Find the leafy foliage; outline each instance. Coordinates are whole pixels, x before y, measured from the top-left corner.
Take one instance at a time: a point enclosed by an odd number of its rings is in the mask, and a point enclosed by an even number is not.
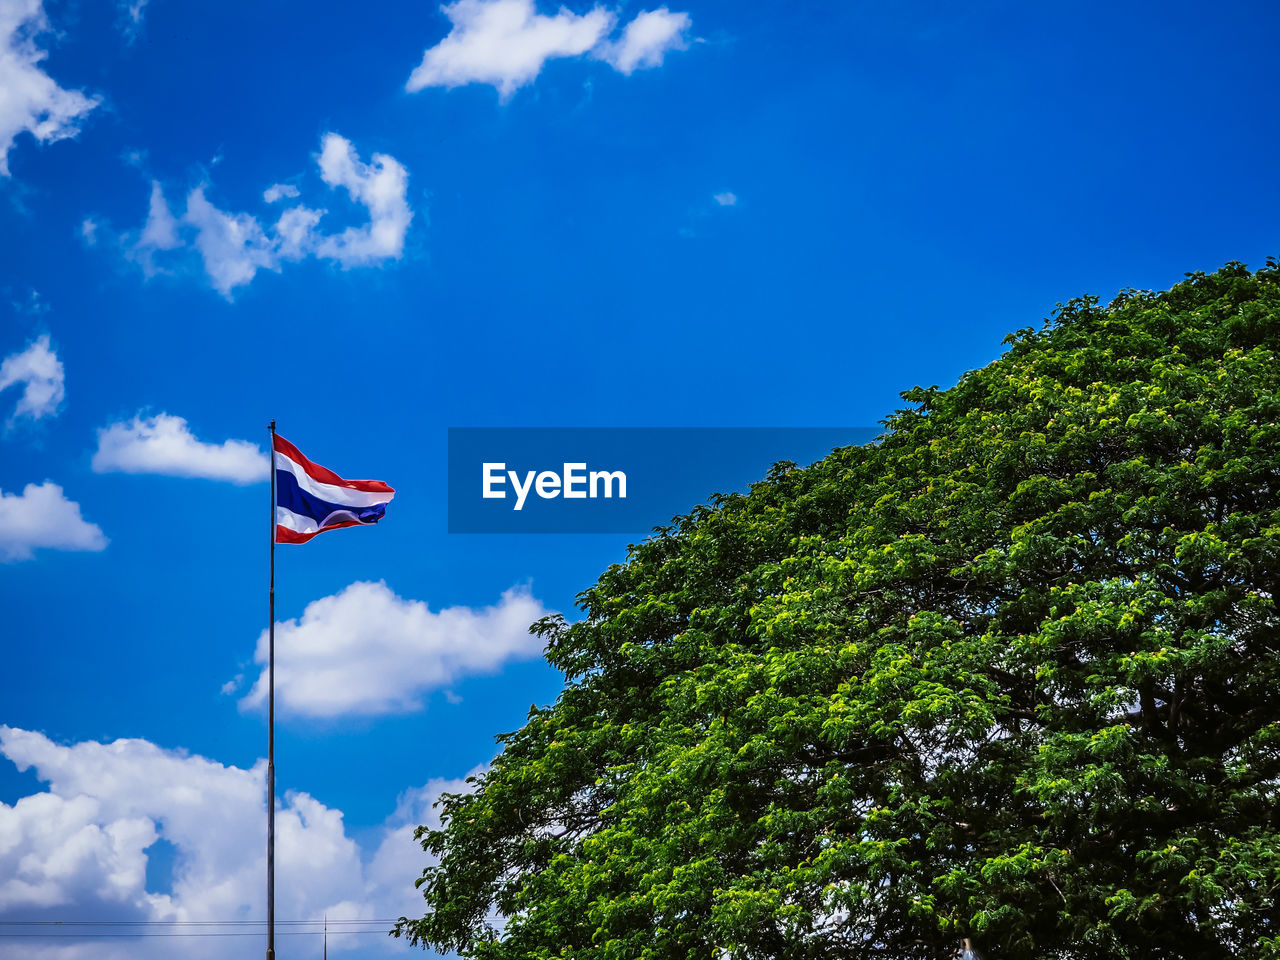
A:
[[[1003,357],[947,389],[913,388],[877,444],[842,449],[805,470],[783,463],[746,495],[721,496],[638,546],[580,597],[584,619],[536,624],[567,684],[552,708],[533,708],[471,793],[445,799],[443,829],[418,831],[425,850],[439,858],[420,879],[429,912],[393,931],[413,942],[488,960],[503,958],[946,958],[969,935],[988,959],[1280,957],[1280,619],[1275,606],[1280,566],[1280,269],[1253,272],[1236,263],[1158,294],[1130,290],[1105,307],[1090,297],[1063,305],[1043,328],[1018,331]]]

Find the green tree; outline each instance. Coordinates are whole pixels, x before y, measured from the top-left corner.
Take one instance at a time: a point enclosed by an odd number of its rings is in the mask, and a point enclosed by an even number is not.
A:
[[[432,862],[419,881],[428,911],[393,931],[415,943],[479,958],[778,958],[944,958],[968,935],[988,959],[1280,957],[1280,621],[1275,602],[1280,569],[1280,269],[1251,272],[1237,263],[1158,293],[1128,291],[1104,307],[1091,297],[1060,306],[1051,321],[1011,336],[1004,356],[947,389],[913,388],[877,443],[841,449],[806,470],[780,464],[746,495],[720,496],[634,548],[580,597],[583,619],[535,624],[567,685],[553,707],[534,708],[469,794],[444,799],[442,829],[418,831]]]

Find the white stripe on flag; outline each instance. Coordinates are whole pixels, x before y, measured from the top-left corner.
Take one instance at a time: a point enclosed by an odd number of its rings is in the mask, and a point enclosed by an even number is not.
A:
[[[342,506],[365,507],[388,503],[393,499],[394,493],[362,491],[317,481],[306,472],[303,467],[280,452],[274,454],[277,471],[288,472],[293,476],[302,490],[322,500]]]
[[[320,524],[313,518],[297,514],[287,508],[277,505],[276,510],[276,522],[278,526],[282,526],[297,533],[313,533],[320,530]]]

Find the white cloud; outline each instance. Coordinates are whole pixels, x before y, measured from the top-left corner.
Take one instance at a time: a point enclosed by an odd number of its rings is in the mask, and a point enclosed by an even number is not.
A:
[[[112,904],[120,904],[145,876],[146,857],[141,852],[157,838],[151,821],[138,818],[118,820],[104,826],[92,823],[98,807],[89,797],[78,797],[68,802],[47,793],[23,798],[11,809],[0,804],[0,820],[7,835],[17,835],[18,841],[0,861],[8,860],[7,879],[0,883],[0,911],[14,907],[44,908],[61,906],[73,900],[93,899]]]
[[[411,74],[405,88],[412,93],[431,86],[450,88],[475,82],[494,86],[505,101],[519,88],[534,81],[548,60],[589,54],[627,75],[641,67],[661,65],[665,51],[687,47],[685,36],[692,22],[687,13],[672,13],[665,7],[641,13],[625,26],[618,41],[608,39],[617,19],[613,12],[599,5],[580,15],[562,7],[552,16],[537,13],[535,0],[459,0],[441,8],[452,25],[448,36],[426,50],[419,66]]]
[[[300,191],[296,186],[289,184],[280,184],[276,183],[269,187],[264,191],[263,196],[264,201],[268,203],[274,203],[284,198],[296,198],[300,195]]]
[[[203,478],[246,484],[267,480],[269,473],[269,462],[265,453],[252,443],[241,440],[227,440],[220,444],[199,441],[191,432],[186,419],[162,412],[146,419],[140,414],[127,423],[118,421],[98,431],[98,448],[92,460],[92,469],[98,473],[119,472],[137,474],[141,473]]]
[[[737,204],[738,198],[734,193],[726,191],[719,193],[713,195],[713,198],[718,205],[723,206],[733,206]]]
[[[385,154],[373,154],[371,165],[362,163],[349,140],[330,132],[324,138],[318,163],[323,181],[332,187],[346,188],[352,200],[368,209],[370,216],[369,224],[360,228],[349,228],[339,235],[324,238],[318,245],[318,256],[334,259],[349,267],[400,256],[412,214],[406,200],[407,174],[400,162]]]
[[[276,699],[293,715],[328,717],[352,714],[371,715],[421,710],[423,693],[449,685],[461,676],[495,672],[508,660],[536,658],[542,643],[527,632],[530,624],[547,613],[542,604],[521,588],[506,591],[497,605],[481,609],[454,606],[433,613],[425,602],[400,598],[383,583],[355,582],[337,594],[309,603],[301,618],[276,625]],[[253,708],[265,702],[267,679],[265,668],[240,705]],[[265,665],[267,658],[267,636],[265,630],[258,641],[254,660]]]
[[[149,0],[118,0],[117,8],[126,40],[131,43],[137,38],[141,31],[144,11]]]
[[[226,297],[235,287],[249,283],[260,269],[279,270],[279,258],[274,239],[268,236],[255,217],[246,213],[233,214],[222,211],[207,200],[202,186],[192,190],[187,199],[187,210],[183,221],[196,229],[194,243],[202,258],[206,273],[214,287]]]
[[[274,235],[277,253],[282,260],[300,260],[313,251],[316,245],[316,227],[325,212],[300,206],[287,209],[282,213],[274,227]]]
[[[140,264],[146,276],[151,276],[158,272],[156,261],[157,253],[173,250],[182,246],[184,242],[179,233],[181,223],[174,216],[167,202],[160,182],[152,180],[147,217],[142,228],[126,245],[126,255]],[[90,246],[96,245],[101,224],[88,219],[85,223],[94,223],[91,231],[83,234]]]
[[[0,0],[0,176],[9,176],[8,155],[18,134],[28,132],[39,142],[47,143],[74,136],[78,131],[80,122],[97,104],[97,100],[77,91],[63,89],[40,67],[48,53],[37,45],[36,39],[50,28],[40,0]]]
[[[260,270],[280,271],[284,263],[311,256],[338,261],[344,268],[372,265],[401,257],[412,213],[407,200],[408,175],[403,165],[389,155],[376,153],[369,163],[362,162],[350,141],[333,132],[323,137],[321,153],[316,157],[321,179],[330,188],[344,188],[354,203],[367,211],[368,223],[326,235],[317,228],[327,211],[297,204],[284,209],[273,225],[267,226],[253,213],[224,211],[207,198],[205,183],[188,192],[184,215],[174,216],[159,183],[153,181],[147,219],[141,229],[124,237],[125,252],[150,275],[159,271],[160,254],[193,247],[200,255],[203,268],[213,287],[229,299],[236,288],[249,284]],[[300,197],[301,191],[293,185],[274,184],[263,192],[263,201],[270,204]]]
[[[169,250],[180,246],[182,242],[178,235],[178,223],[172,214],[165,199],[161,185],[158,181],[152,181],[148,217],[136,243],[141,248],[155,250]]]
[[[474,768],[461,778],[433,778],[423,787],[407,791],[399,797],[395,812],[387,819],[382,839],[369,862],[367,878],[373,889],[381,893],[379,898],[390,911],[389,915],[413,917],[423,912],[423,896],[412,884],[427,866],[438,862],[438,857],[424,852],[419,842],[414,839],[415,828],[420,825],[439,830],[441,825],[440,810],[434,806],[443,793],[462,794],[473,792],[475,786],[466,782],[469,778],[482,774],[486,768],[482,765]]]
[[[9,421],[10,425],[20,418],[35,420],[54,415],[65,396],[65,372],[61,362],[52,348],[48,335],[42,335],[22,351],[6,357],[0,365],[0,392],[20,383],[24,388]]]
[[[83,520],[79,504],[66,498],[61,487],[47,480],[41,485],[28,484],[21,494],[0,492],[0,562],[31,559],[34,550],[42,548],[69,551],[100,551],[106,548],[107,540],[99,526]]]
[[[0,918],[25,918],[42,909],[51,917],[203,922],[261,919],[265,855],[265,761],[244,769],[136,739],[59,745],[40,733],[0,725],[0,752],[22,770],[32,769],[48,789],[0,806]],[[443,791],[463,792],[468,786],[460,780],[439,779],[404,794],[383,826],[372,831],[364,848],[347,834],[342,812],[303,792],[285,792],[276,811],[276,912],[279,919],[384,918],[420,912],[422,899],[412,883],[430,860],[411,836],[416,823],[439,824],[431,805]],[[23,941],[24,956],[33,956],[45,945],[61,960],[156,960],[173,956],[173,939]],[[389,940],[380,924],[371,934],[330,937],[330,952],[408,954],[403,942]],[[146,882],[147,849],[158,838],[168,841],[175,852],[171,890],[149,889]],[[199,960],[225,960],[250,938],[185,937],[180,954]]]
[[[665,6],[656,10],[643,12],[627,24],[619,41],[603,44],[595,54],[625,75],[630,75],[636,68],[660,66],[667,51],[687,49],[686,35],[692,21],[687,12],[672,13]]]
[[[613,15],[599,6],[580,16],[562,7],[553,17],[537,14],[534,0],[460,0],[441,9],[453,25],[449,35],[425,52],[422,62],[412,73],[405,88],[412,93],[429,86],[453,87],[475,82],[493,85],[505,100],[519,87],[534,80],[548,59],[582,55],[603,41],[615,21]]]

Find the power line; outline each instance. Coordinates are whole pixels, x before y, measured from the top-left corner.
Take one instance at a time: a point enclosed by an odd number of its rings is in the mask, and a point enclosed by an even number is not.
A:
[[[22,938],[29,939],[52,938],[96,939],[109,938],[127,938],[131,939],[144,938],[243,937],[260,937],[265,935],[265,931],[244,931],[226,932],[204,931],[167,933],[162,932],[111,933],[89,932],[78,933],[57,931],[42,931],[38,932],[20,932],[16,933],[0,932],[0,938]],[[294,930],[277,932],[277,936],[322,936],[323,930],[318,928],[314,930],[298,931]],[[382,929],[374,928],[331,931],[337,936],[366,933],[383,933]]]
[[[47,938],[85,939],[122,938],[130,939],[164,937],[260,937],[265,935],[266,920],[208,920],[202,921],[158,920],[0,920],[0,938],[42,939]],[[327,921],[336,936],[375,933],[385,934],[398,918],[352,919]],[[275,925],[294,929],[278,931],[281,936],[327,936],[326,920],[277,920]],[[78,931],[70,928],[87,928]],[[256,929],[233,929],[251,927]]]
[[[200,921],[178,920],[0,920],[0,926],[25,925],[86,925],[105,926],[109,925],[134,926],[215,926],[264,925],[266,920],[206,920]],[[394,924],[401,918],[373,918],[371,919],[345,919],[327,920],[331,924]],[[323,918],[312,920],[275,920],[278,925],[297,925],[304,924],[321,925],[326,922]]]

